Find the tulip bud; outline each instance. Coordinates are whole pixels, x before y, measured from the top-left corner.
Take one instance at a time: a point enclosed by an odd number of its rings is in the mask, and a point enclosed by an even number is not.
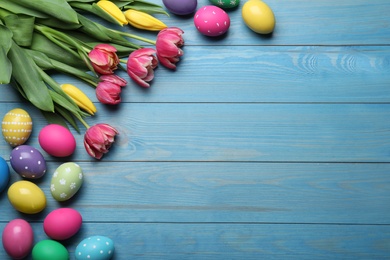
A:
[[[106,0],[102,0],[98,2],[97,1],[97,6],[98,6],[104,11],[107,13],[113,18],[122,26],[128,24],[128,23],[124,15],[117,5],[110,1]]]
[[[124,14],[129,24],[134,27],[140,29],[154,31],[159,31],[168,27],[163,22],[152,16],[144,12],[131,9],[130,9],[126,11],[125,10]]]
[[[76,103],[78,107],[84,110],[90,114],[93,115],[97,110],[95,106],[89,98],[79,89],[73,85],[71,84],[62,84],[61,87],[62,90]]]

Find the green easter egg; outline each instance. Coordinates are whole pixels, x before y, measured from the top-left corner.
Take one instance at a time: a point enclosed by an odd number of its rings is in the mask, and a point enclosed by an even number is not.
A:
[[[36,244],[33,248],[32,253],[32,259],[35,260],[68,260],[69,258],[69,254],[66,248],[60,243],[56,241],[52,240],[42,240]]]
[[[214,5],[219,7],[223,9],[226,9],[233,8],[239,5],[240,4],[240,0],[210,0],[210,2]]]
[[[82,170],[78,164],[72,162],[68,162],[60,165],[55,171],[52,177],[51,182],[50,190],[51,190],[52,197],[58,201],[65,201],[69,199],[75,195],[82,185],[83,181],[83,174]]]

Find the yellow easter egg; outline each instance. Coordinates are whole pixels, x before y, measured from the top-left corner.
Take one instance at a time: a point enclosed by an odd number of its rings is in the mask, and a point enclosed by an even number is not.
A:
[[[8,143],[13,147],[21,145],[25,143],[28,139],[32,131],[32,127],[33,125],[32,120],[29,114],[25,110],[18,108],[11,110],[7,112],[3,119],[2,124],[2,133],[5,140]]]
[[[43,191],[35,184],[29,181],[22,180],[13,183],[9,188],[7,193],[9,201],[14,208],[19,211],[23,213],[29,214],[33,214],[41,212],[46,206],[46,197]]]
[[[246,25],[252,30],[257,33],[262,34],[268,34],[274,31],[275,23],[275,17],[273,12],[271,8],[264,2],[260,0],[249,0],[243,5],[242,10],[242,17]]]

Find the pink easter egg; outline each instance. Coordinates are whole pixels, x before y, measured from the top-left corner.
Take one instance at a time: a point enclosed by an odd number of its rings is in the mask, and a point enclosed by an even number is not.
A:
[[[80,213],[76,210],[71,208],[58,208],[49,213],[44,220],[43,227],[46,234],[51,238],[55,240],[63,240],[67,239],[71,237],[77,233],[81,227],[82,223],[82,217]]]
[[[29,255],[33,246],[33,242],[34,238],[33,230],[29,223],[22,219],[14,219],[7,224],[3,230],[2,239],[3,246],[8,255],[14,259],[24,259],[28,255]]]
[[[229,28],[230,24],[230,19],[227,13],[222,9],[216,6],[210,5],[202,7],[195,13],[194,20],[194,24],[198,31],[202,34],[208,36],[218,36],[226,33]]]

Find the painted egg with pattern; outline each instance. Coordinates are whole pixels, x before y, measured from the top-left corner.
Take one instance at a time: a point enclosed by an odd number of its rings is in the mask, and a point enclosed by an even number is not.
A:
[[[46,172],[46,163],[44,158],[40,151],[33,147],[28,145],[21,145],[14,148],[11,153],[10,158],[10,163],[12,167],[15,171],[17,173],[24,178],[31,179],[37,179],[42,177]]]
[[[227,9],[236,7],[240,4],[240,0],[209,0],[212,4],[224,9]]]
[[[32,120],[29,114],[24,110],[20,108],[15,108],[6,113],[2,121],[2,133],[5,141],[13,147],[24,144],[27,141],[31,134],[33,125]]]
[[[49,213],[44,220],[43,227],[46,234],[51,238],[55,240],[63,240],[67,239],[71,237],[77,233],[81,227],[82,223],[82,217],[80,213],[76,210],[71,208],[58,208]]]
[[[42,240],[37,243],[33,248],[32,253],[32,259],[35,260],[68,260],[69,258],[69,254],[65,246],[58,242],[53,240],[45,239],[47,240]]]
[[[202,34],[208,36],[218,36],[222,35],[227,32],[230,26],[230,19],[227,13],[222,9],[216,6],[212,5],[208,5],[201,8],[195,13],[194,18],[194,24],[197,30]]]
[[[8,255],[14,259],[22,259],[26,257],[30,253],[33,246],[34,237],[33,230],[30,224],[26,221],[22,219],[14,219],[7,224],[4,229],[2,235],[2,240],[3,246]]]
[[[72,162],[68,162],[62,164],[57,168],[53,174],[51,181],[50,190],[53,197],[55,199],[58,201],[65,201],[73,197],[78,191],[82,185],[83,181],[83,173],[81,167],[77,164]]]
[[[105,236],[91,236],[81,241],[77,246],[75,252],[75,256],[77,260],[108,260],[112,258],[115,250],[114,243],[111,239]]]
[[[10,177],[9,172],[9,168],[7,163],[1,156],[0,159],[0,192],[1,192],[7,187]]]
[[[25,180],[21,180],[13,183],[9,188],[7,193],[9,201],[14,208],[19,211],[23,213],[29,214],[33,214],[41,212],[46,206],[46,198],[44,192],[35,184],[29,181]]]

